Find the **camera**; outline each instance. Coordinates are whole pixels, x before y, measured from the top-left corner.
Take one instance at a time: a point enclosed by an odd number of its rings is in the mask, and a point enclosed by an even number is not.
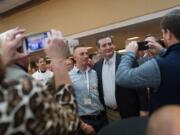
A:
[[[29,54],[30,53],[36,52],[44,49],[45,45],[45,43],[50,36],[50,32],[41,32],[43,33],[38,33],[30,35],[25,38],[23,42],[23,48],[24,52]]]
[[[137,42],[138,46],[138,50],[145,50],[149,49],[148,42],[149,41],[140,41],[142,42]]]

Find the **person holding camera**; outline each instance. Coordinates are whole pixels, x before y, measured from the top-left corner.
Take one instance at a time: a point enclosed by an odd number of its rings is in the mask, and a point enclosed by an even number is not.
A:
[[[46,45],[45,50],[46,53],[52,60],[53,69],[55,74],[55,85],[54,89],[48,89],[49,87],[45,86],[38,81],[32,79],[32,77],[25,75],[15,79],[6,81],[4,77],[5,75],[5,71],[10,65],[14,63],[19,60],[24,58],[28,56],[22,52],[17,51],[22,44],[20,44],[25,37],[24,30],[20,28],[14,28],[9,34],[8,39],[6,34],[2,36],[0,33],[0,53],[1,51],[0,60],[0,115],[0,134],[4,135],[17,134],[40,135],[45,135],[61,134],[66,135],[71,134],[75,134],[77,128],[79,124],[79,118],[77,114],[77,107],[71,84],[66,67],[64,63],[66,55],[68,48],[64,41],[59,38],[53,37],[58,31],[51,32],[53,38],[49,39]],[[55,94],[53,96],[50,92],[51,90],[55,90]],[[3,36],[5,36],[5,41],[4,39]]]
[[[28,55],[24,53],[23,54],[22,39],[17,45],[17,50],[19,53],[17,54],[21,54],[20,57],[21,55],[20,59],[17,59],[15,58],[20,56],[19,55],[17,56],[14,55],[14,53],[10,56],[8,55],[12,54],[10,52],[14,49],[10,50],[4,49],[6,46],[3,45],[6,43],[10,38],[11,40],[12,35],[14,35],[15,34],[17,39],[18,38],[22,36],[22,35],[25,36],[24,33],[25,30],[17,27],[18,28],[7,30],[9,31],[4,32],[0,34],[0,51],[1,55],[3,52],[6,57],[4,58],[7,58],[16,59],[16,60],[9,64],[6,69],[6,72],[4,80],[8,81],[16,79],[29,74],[27,73],[28,69],[28,63],[29,65]],[[9,52],[4,52],[7,51]],[[18,31],[18,35],[17,33]]]
[[[147,46],[142,49],[144,50],[139,50],[139,42],[138,45],[138,56],[137,54],[138,59],[138,61],[137,59],[139,65],[140,65],[147,61],[152,59],[153,58],[157,56],[161,56],[165,53],[167,49],[166,50],[165,45],[163,41],[159,39],[155,36],[151,34],[147,34],[149,35],[146,35],[144,41],[141,43],[146,43],[141,45],[145,46]],[[146,88],[147,90],[148,100],[149,102],[152,95],[154,92],[154,88],[148,88],[150,87]],[[139,55],[140,54],[142,55]]]
[[[120,85],[124,87],[150,87],[155,89],[150,102],[150,110],[151,112],[157,109],[162,106],[169,104],[180,104],[180,90],[179,92],[180,86],[180,61],[179,63],[180,55],[180,10],[178,9],[172,11],[164,16],[161,22],[161,28],[164,40],[168,48],[164,55],[155,57],[141,65],[139,67],[133,68],[133,63],[136,59],[136,55],[138,50],[138,45],[136,41],[134,41],[130,43],[126,46],[126,50],[127,52],[122,56],[122,60],[118,68],[116,76],[116,82]],[[150,42],[148,43],[149,47],[150,47],[155,44],[154,42]]]

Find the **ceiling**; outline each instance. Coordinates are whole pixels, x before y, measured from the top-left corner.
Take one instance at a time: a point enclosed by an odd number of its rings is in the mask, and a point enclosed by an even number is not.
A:
[[[116,29],[99,33],[85,37],[80,38],[80,44],[82,44],[86,46],[91,46],[94,48],[91,51],[91,52],[96,51],[96,41],[97,37],[100,37],[100,35],[112,35],[113,37],[114,44],[116,45],[116,50],[123,49],[125,45],[125,42],[127,39],[128,38],[137,36],[140,37],[138,40],[144,40],[144,37],[149,34],[151,34],[157,36],[159,38],[161,38],[160,23],[160,18],[156,19],[140,23],[136,24],[135,24],[121,28]]]
[[[32,0],[0,0],[0,14],[4,13],[19,6],[31,1]]]
[[[95,50],[96,52],[96,38],[100,36],[101,35],[112,35],[113,37],[114,43],[116,46],[116,48],[117,50],[122,49],[124,48],[124,44],[127,38],[137,36],[141,38],[138,40],[143,40],[143,39],[147,34],[151,34],[161,38],[161,34],[159,26],[160,20],[160,18],[152,20],[149,21],[136,24],[135,24],[121,28],[116,29],[95,34],[80,38],[79,39],[80,44],[82,44],[89,47],[93,47],[94,48],[90,50],[92,54]],[[22,9],[36,5],[47,0],[0,0],[0,15],[1,17],[13,14],[13,13],[18,12]],[[42,56],[45,54],[42,52],[37,52],[39,53],[32,54],[31,59],[33,60],[38,56]]]
[[[42,2],[49,1],[47,0],[0,0],[0,19],[4,17],[6,17],[14,14],[21,11],[32,7],[42,3]]]

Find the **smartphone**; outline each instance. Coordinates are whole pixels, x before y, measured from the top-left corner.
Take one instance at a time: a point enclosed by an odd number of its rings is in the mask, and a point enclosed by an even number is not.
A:
[[[145,50],[149,49],[148,42],[149,41],[140,41],[142,42],[137,42],[138,46],[138,50]]]
[[[43,33],[38,33],[30,35],[25,38],[23,42],[23,48],[24,52],[30,54],[28,53],[32,53],[40,51],[44,49],[45,45],[45,43],[50,36],[50,32],[41,32]]]

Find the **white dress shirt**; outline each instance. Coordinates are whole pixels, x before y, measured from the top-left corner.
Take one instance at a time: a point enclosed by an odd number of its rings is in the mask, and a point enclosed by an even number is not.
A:
[[[117,104],[115,96],[115,69],[116,57],[116,53],[114,53],[112,57],[108,60],[104,59],[102,71],[102,77],[103,89],[104,97],[105,105],[111,108],[115,109],[117,108]]]

